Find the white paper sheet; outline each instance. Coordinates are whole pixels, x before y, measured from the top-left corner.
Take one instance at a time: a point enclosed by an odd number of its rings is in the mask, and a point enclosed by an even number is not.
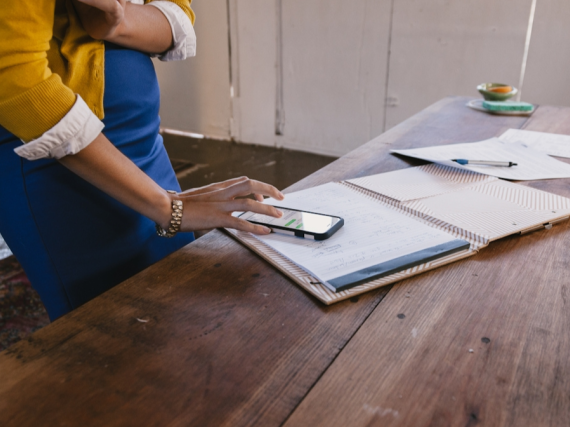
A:
[[[534,180],[560,178],[570,178],[570,165],[552,158],[546,154],[535,150],[519,143],[506,143],[497,138],[493,138],[480,142],[455,144],[403,150],[392,150],[392,152],[466,170],[475,171],[484,174],[512,180]],[[471,165],[460,165],[450,159],[510,161],[517,163],[517,166],[509,167],[481,166]]]
[[[478,183],[494,181],[498,178],[469,171],[461,171],[454,167],[448,167],[436,164],[431,164],[418,167],[409,168],[347,180],[347,182],[399,201],[403,202],[420,199],[455,191]]]
[[[286,195],[285,201],[265,200],[270,204],[315,212],[341,216],[345,221],[345,225],[330,238],[324,241],[317,241],[276,234],[256,237],[288,258],[324,283],[330,280],[409,254],[455,240],[453,236],[433,228],[384,206],[340,184],[329,183],[317,187]]]
[[[556,134],[517,129],[509,129],[498,138],[501,140],[510,143],[517,142],[539,151],[546,153],[552,156],[570,158],[570,136],[566,135]]]

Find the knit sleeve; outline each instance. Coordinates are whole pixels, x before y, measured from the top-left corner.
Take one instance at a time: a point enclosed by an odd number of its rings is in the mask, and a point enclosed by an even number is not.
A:
[[[54,18],[55,0],[36,0],[32,2],[24,2],[20,0],[2,0],[0,8],[0,125],[26,142],[39,137],[58,123],[66,115],[76,102],[76,96],[72,90],[64,85],[60,77],[50,71],[47,55],[52,37]]]

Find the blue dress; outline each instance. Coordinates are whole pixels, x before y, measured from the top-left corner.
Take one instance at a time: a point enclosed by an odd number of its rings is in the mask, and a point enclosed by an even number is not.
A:
[[[180,233],[172,239],[157,237],[153,222],[105,194],[52,159],[29,161],[16,155],[13,150],[22,144],[20,140],[0,126],[0,233],[26,272],[33,286],[39,294],[52,320],[74,309],[194,240],[193,233]],[[104,133],[115,146],[164,189],[181,190],[159,134],[159,89],[154,67],[148,55],[106,43],[105,62]]]

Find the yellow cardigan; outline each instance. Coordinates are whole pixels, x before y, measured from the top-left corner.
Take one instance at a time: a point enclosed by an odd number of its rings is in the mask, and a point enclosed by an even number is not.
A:
[[[90,37],[84,30],[71,0],[0,0],[0,125],[26,142],[33,140],[57,124],[67,113],[76,101],[76,93],[80,95],[91,109],[101,120],[104,116],[103,105],[104,83],[104,43]],[[195,15],[190,6],[191,0],[168,0],[180,6],[194,24]]]

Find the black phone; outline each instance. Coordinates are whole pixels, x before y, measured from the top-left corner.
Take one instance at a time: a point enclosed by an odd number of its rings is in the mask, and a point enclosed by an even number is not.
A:
[[[286,234],[298,237],[317,240],[324,240],[330,237],[344,225],[344,220],[338,216],[328,215],[275,206],[278,209],[283,212],[283,217],[277,218],[251,212],[245,212],[238,217],[252,223],[266,226],[276,233]]]

